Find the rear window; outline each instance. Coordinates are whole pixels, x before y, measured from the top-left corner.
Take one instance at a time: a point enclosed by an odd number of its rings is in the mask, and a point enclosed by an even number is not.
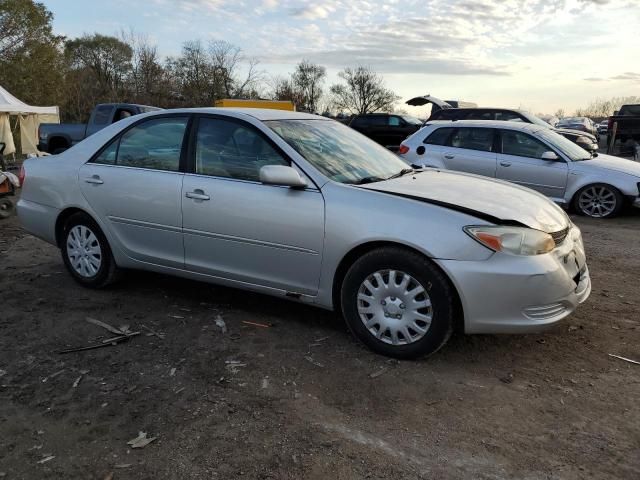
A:
[[[619,111],[619,115],[639,115],[640,117],[640,105],[623,105]]]
[[[97,106],[96,109],[93,120],[93,123],[97,125],[103,125],[109,123],[112,110],[113,110],[114,106],[110,105]]]
[[[422,143],[433,145],[445,145],[454,128],[447,127],[443,128],[439,128],[432,132]]]
[[[458,128],[456,132],[451,137],[449,142],[452,147],[473,150],[483,151],[488,152],[492,151],[493,141],[493,129],[487,128]]]

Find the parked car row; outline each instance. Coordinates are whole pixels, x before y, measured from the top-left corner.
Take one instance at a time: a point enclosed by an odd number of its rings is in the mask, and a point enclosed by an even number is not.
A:
[[[124,268],[149,270],[278,296],[341,312],[355,337],[377,352],[403,358],[435,353],[457,327],[468,333],[513,333],[538,331],[563,319],[590,295],[591,283],[580,231],[560,207],[536,191],[492,178],[497,162],[528,170],[526,159],[545,162],[550,186],[561,192],[570,168],[588,163],[585,151],[550,130],[521,122],[430,122],[407,141],[412,154],[457,163],[462,171],[489,162],[482,176],[434,168],[415,170],[393,153],[341,123],[312,115],[283,111],[251,109],[184,109],[145,113],[113,123],[60,155],[26,160],[21,171],[22,190],[17,212],[25,230],[58,247],[69,274],[82,285],[97,288],[115,282]],[[581,200],[603,206],[609,207],[610,196],[596,185]]]

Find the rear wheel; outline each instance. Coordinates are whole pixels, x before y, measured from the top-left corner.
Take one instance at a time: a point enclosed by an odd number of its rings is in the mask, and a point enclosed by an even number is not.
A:
[[[0,198],[0,219],[5,219],[10,217],[13,213],[15,209],[15,206],[12,200],[8,198]]]
[[[574,207],[580,214],[595,218],[609,218],[614,216],[619,212],[623,205],[623,197],[619,191],[610,185],[604,184],[592,184],[583,188],[576,194],[574,202]]]
[[[84,213],[76,213],[67,220],[63,229],[61,251],[64,263],[67,269],[78,283],[91,288],[101,288],[115,281],[119,273],[106,238],[94,220]]]
[[[426,258],[414,252],[394,247],[386,247],[371,251],[356,261],[347,272],[342,286],[341,297],[342,310],[347,324],[354,335],[367,346],[378,353],[399,358],[413,358],[432,354],[444,345],[453,331],[454,296],[452,288],[444,275]]]

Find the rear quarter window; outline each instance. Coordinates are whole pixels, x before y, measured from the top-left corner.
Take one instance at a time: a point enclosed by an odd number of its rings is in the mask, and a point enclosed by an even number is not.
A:
[[[444,128],[439,128],[430,133],[423,141],[424,144],[435,145],[441,145],[441,146],[445,145],[454,128],[446,127],[442,127]]]

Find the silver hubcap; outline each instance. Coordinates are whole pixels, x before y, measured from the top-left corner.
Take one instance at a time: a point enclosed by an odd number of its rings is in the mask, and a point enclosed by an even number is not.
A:
[[[431,300],[424,286],[411,276],[403,272],[395,270],[380,270],[369,276],[363,281],[358,291],[357,300],[358,312],[361,320],[369,332],[376,338],[386,343],[394,345],[406,345],[420,340],[427,332],[432,322],[433,314]]]
[[[92,277],[96,275],[101,266],[102,256],[100,245],[96,236],[89,228],[83,225],[77,225],[70,230],[67,239],[66,245],[68,258],[73,269],[79,274],[84,277]]]
[[[592,186],[582,192],[579,198],[579,206],[582,211],[589,216],[594,217],[603,217],[612,213],[616,207],[616,196],[612,191],[605,187]]]

